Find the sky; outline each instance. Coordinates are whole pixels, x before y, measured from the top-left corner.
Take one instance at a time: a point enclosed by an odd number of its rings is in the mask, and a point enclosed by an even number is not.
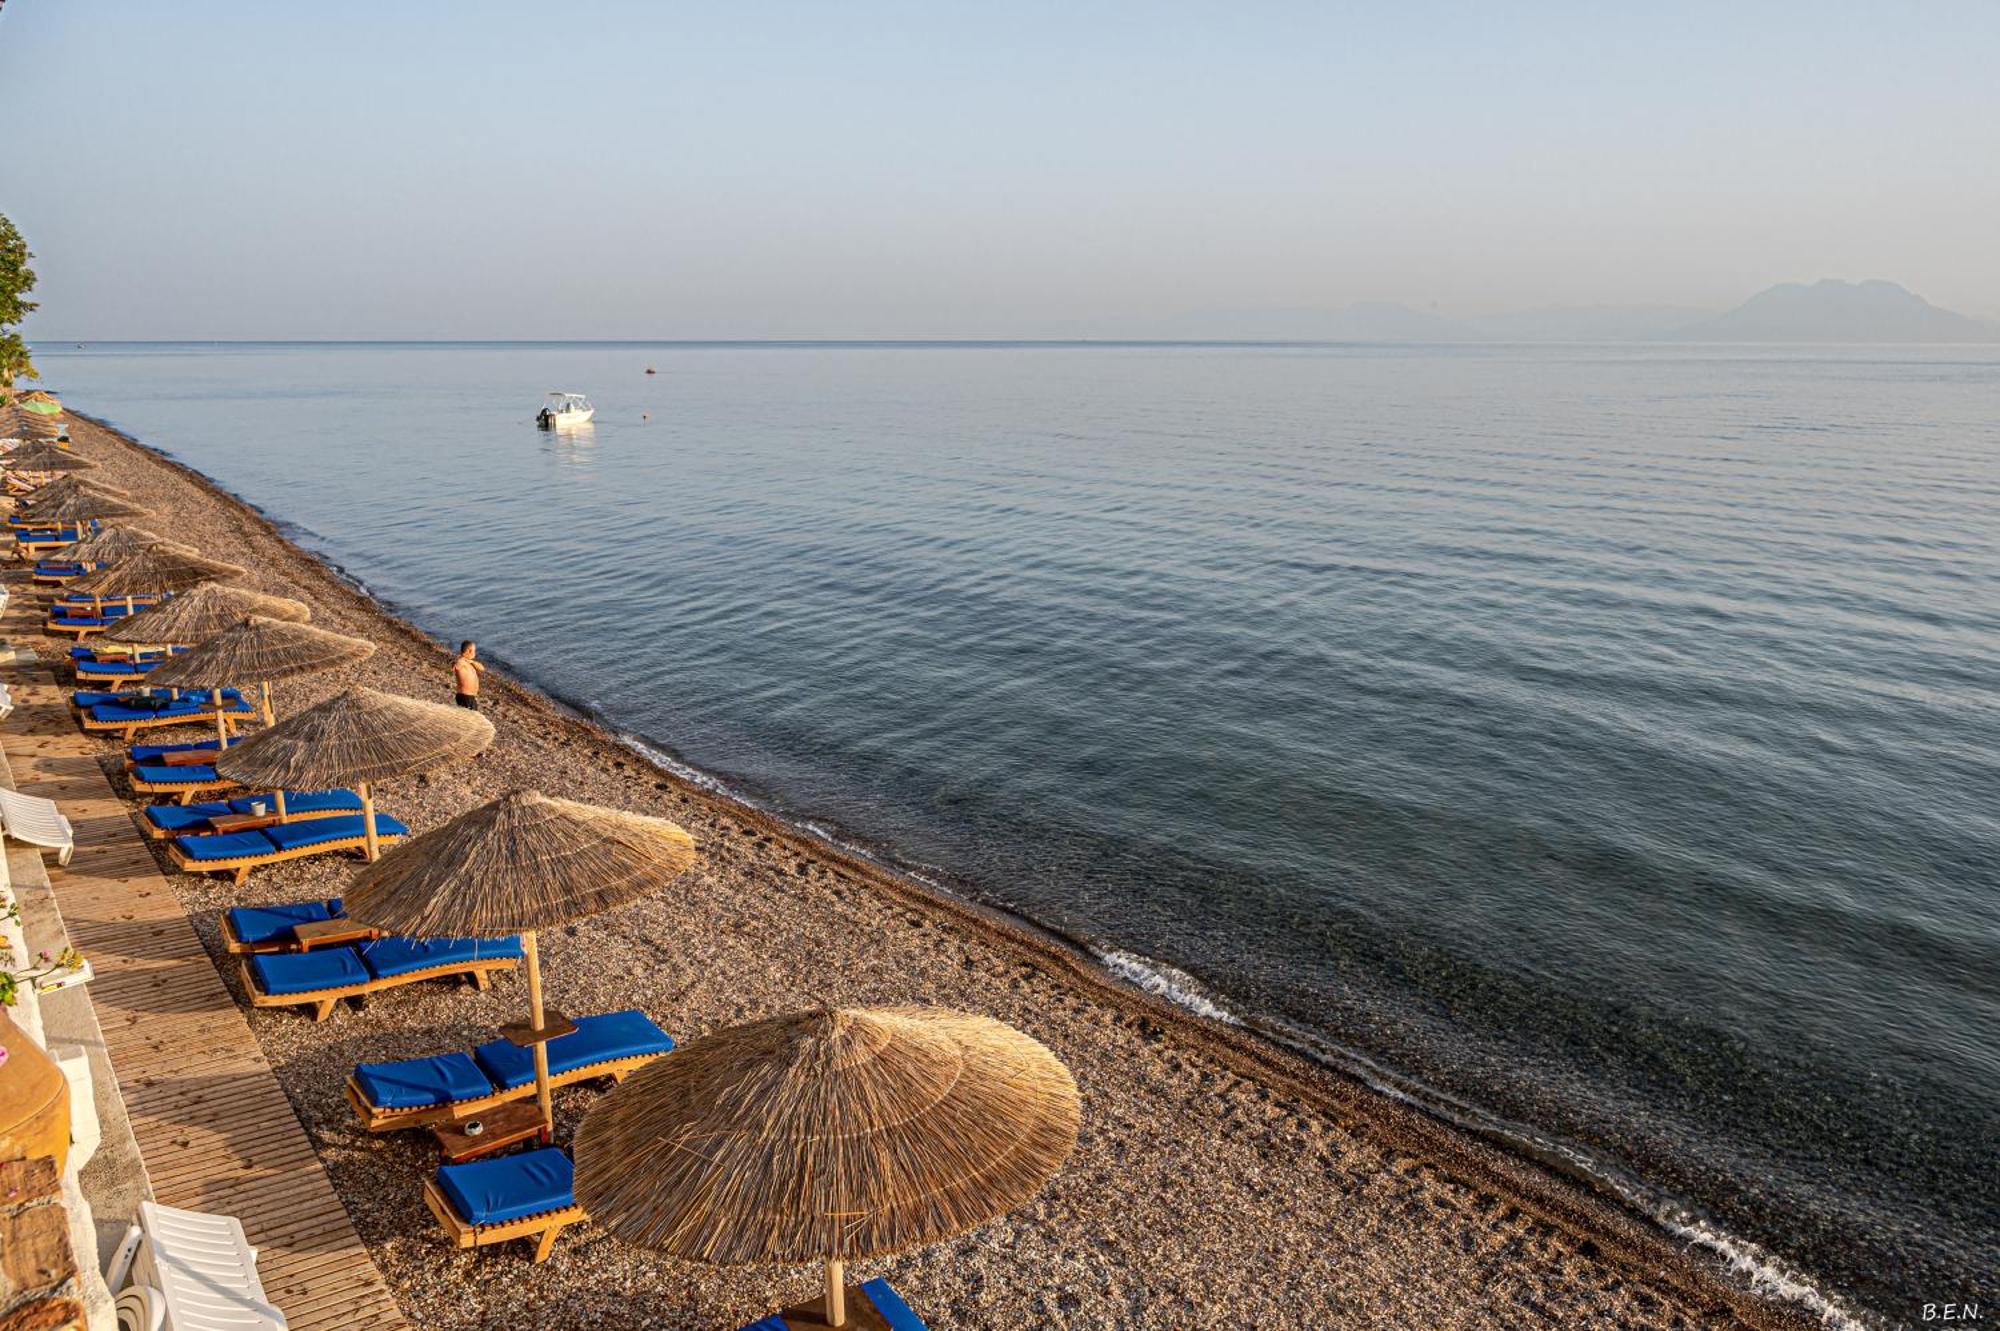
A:
[[[2000,3],[1461,4],[885,2],[358,0],[316,5],[224,0],[6,0],[0,11],[0,207],[28,236],[41,280],[29,336],[49,339],[999,337],[1144,335],[1203,312],[1320,309],[1384,300],[1457,317],[1552,304],[1651,303],[1723,308],[1776,281],[1888,278],[1966,314],[2000,313]]]

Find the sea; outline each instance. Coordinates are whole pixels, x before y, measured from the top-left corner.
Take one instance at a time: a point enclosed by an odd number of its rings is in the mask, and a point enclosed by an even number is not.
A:
[[[483,652],[683,771],[947,890],[1014,912],[1071,939],[1119,977],[1314,1056],[1599,1186],[1835,1325],[1921,1324],[1925,1305],[2000,1299],[2000,348],[1071,344],[40,344],[34,351],[50,387],[236,492],[424,630]],[[552,434],[532,421],[545,390],[587,392],[596,421]]]

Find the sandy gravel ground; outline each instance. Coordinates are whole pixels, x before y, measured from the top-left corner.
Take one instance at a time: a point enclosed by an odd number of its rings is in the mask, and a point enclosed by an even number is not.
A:
[[[703,859],[671,892],[543,938],[550,1002],[573,1014],[639,1005],[680,1039],[749,1017],[819,1004],[938,1003],[992,1014],[1044,1040],[1075,1072],[1086,1103],[1081,1143],[1065,1169],[1028,1207],[948,1244],[858,1265],[858,1277],[887,1274],[934,1328],[1698,1327],[1793,1324],[1651,1231],[1571,1186],[1358,1087],[1114,985],[1078,959],[1018,929],[842,857],[760,815],[683,784],[525,689],[489,674],[488,701],[500,738],[476,763],[381,788],[379,805],[422,831],[511,788],[528,787],[671,817],[696,836]],[[341,1096],[353,1063],[468,1048],[525,1012],[525,982],[513,975],[485,995],[453,982],[399,990],[317,1025],[289,1010],[254,1010],[249,1018],[363,1237],[416,1323],[427,1328],[735,1327],[816,1288],[810,1268],[704,1268],[628,1247],[582,1225],[565,1235],[547,1265],[532,1266],[526,1243],[464,1252],[448,1247],[418,1197],[435,1155],[427,1134],[364,1134]],[[110,431],[79,422],[78,447],[105,466],[93,475],[142,495],[160,515],[143,524],[255,570],[250,586],[307,600],[319,625],[377,641],[380,653],[353,671],[283,686],[281,712],[352,682],[448,701],[445,653],[284,541],[248,508]],[[226,905],[337,896],[355,861],[323,858],[259,871],[246,886],[168,873],[231,985],[240,984],[216,931]],[[559,1134],[566,1138],[601,1089],[592,1084],[558,1093]]]

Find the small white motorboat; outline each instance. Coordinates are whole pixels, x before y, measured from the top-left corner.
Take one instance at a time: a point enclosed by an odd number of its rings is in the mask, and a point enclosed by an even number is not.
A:
[[[552,391],[537,416],[537,424],[544,428],[558,428],[583,424],[591,421],[594,415],[594,409],[588,398],[579,393]]]

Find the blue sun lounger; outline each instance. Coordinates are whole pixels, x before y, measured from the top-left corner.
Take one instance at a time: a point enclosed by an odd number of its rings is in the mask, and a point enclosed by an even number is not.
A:
[[[218,792],[237,787],[237,783],[221,777],[212,765],[185,765],[139,764],[129,770],[128,779],[134,791],[148,795],[178,795],[184,803],[193,802],[195,795]]]
[[[41,560],[36,563],[31,575],[33,581],[44,583],[59,583],[94,570],[95,566],[82,563],[51,560]]]
[[[165,761],[170,755],[217,752],[218,741],[210,739],[205,741],[165,745],[134,745],[127,750],[128,779],[134,791],[149,795],[176,795],[183,804],[191,803],[197,795],[236,788],[236,783],[220,777],[212,764],[172,763]]]
[[[140,680],[158,666],[163,658],[99,658],[93,657],[77,658],[72,665],[78,683],[102,683],[115,684]]]
[[[533,1261],[545,1262],[561,1230],[587,1218],[574,1199],[572,1162],[561,1148],[546,1147],[519,1154],[440,1167],[424,1188],[424,1201],[457,1248],[467,1248],[532,1236],[538,1239]]]
[[[429,979],[463,976],[483,990],[490,985],[490,971],[515,969],[524,954],[518,935],[495,939],[449,938],[421,939],[394,935],[356,946],[342,946],[302,952],[252,954],[241,959],[242,978],[251,1004],[257,1007],[311,1007],[316,1021],[324,1020],[341,999],[360,997]]]
[[[251,814],[253,803],[263,803],[273,815],[276,810],[276,800],[273,794],[243,795],[232,800],[177,804],[149,805],[141,811],[141,827],[154,839],[207,832],[210,818],[219,816]],[[360,796],[348,788],[314,791],[286,791],[285,796],[286,819],[304,820],[346,814],[359,814],[364,810]]]
[[[849,1289],[850,1309],[856,1295],[868,1303],[892,1331],[928,1331],[927,1325],[896,1292],[886,1279],[876,1278]],[[743,1327],[740,1331],[793,1331],[783,1313],[775,1313]],[[808,1307],[794,1310],[816,1323],[823,1314],[823,1305],[816,1302]]]
[[[74,524],[57,527],[28,525],[32,520],[10,515],[8,521],[17,543],[24,545],[51,545],[72,544],[83,539],[84,533],[99,531],[99,525],[94,519],[85,528]]]
[[[300,925],[346,919],[343,899],[334,898],[326,900],[231,908],[224,912],[221,930],[226,950],[233,954],[301,950],[295,929]]]
[[[136,745],[128,748],[126,762],[128,777],[134,791],[149,795],[177,795],[183,804],[192,802],[196,795],[234,788],[237,784],[219,777],[212,764],[175,764],[162,761],[170,755],[217,752],[218,741],[210,739],[204,741],[165,745]]]
[[[503,1038],[482,1044],[469,1054],[460,1052],[381,1063],[358,1063],[346,1085],[347,1098],[368,1131],[393,1131],[463,1118],[505,1102],[531,1097],[535,1091],[532,1051]],[[642,1011],[634,1009],[574,1019],[575,1030],[546,1042],[551,1082],[558,1087],[606,1076],[617,1081],[674,1049],[674,1040]]]
[[[103,701],[86,707],[79,713],[79,725],[87,732],[118,730],[128,742],[140,729],[168,726],[213,723],[219,715],[230,719],[256,714],[256,708],[239,696],[232,699],[226,695],[219,710],[205,696],[186,696],[161,703],[142,697],[113,694],[120,701]]]
[[[252,869],[293,859],[366,847],[365,817],[360,814],[341,814],[294,821],[254,831],[175,836],[168,844],[168,857],[180,871],[194,873],[231,872],[238,886],[246,881]],[[377,813],[375,820],[378,843],[391,844],[408,835],[408,827],[389,815]]]
[[[128,598],[122,596],[116,598],[102,597],[95,598],[82,593],[61,593],[50,601],[50,609],[57,614],[85,614],[100,613],[108,618],[122,617],[151,606],[164,598],[164,593],[139,593],[129,598],[134,603],[129,609],[126,603]]]
[[[209,704],[212,700],[209,691],[194,692],[184,691],[177,697],[170,691],[163,688],[150,688],[136,691],[77,690],[70,694],[70,705],[73,710],[81,711],[107,703],[135,709],[157,710],[182,704]],[[227,688],[221,691],[225,703],[242,701],[240,690]]]

